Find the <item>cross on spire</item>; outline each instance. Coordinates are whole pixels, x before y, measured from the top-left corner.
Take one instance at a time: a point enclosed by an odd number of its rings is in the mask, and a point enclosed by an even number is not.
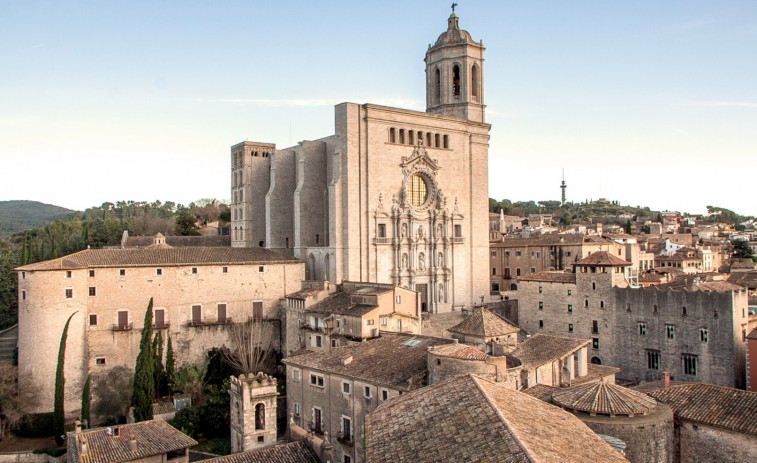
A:
[[[459,3],[453,2],[451,6],[452,12],[454,15],[455,9],[458,5],[458,4]]]

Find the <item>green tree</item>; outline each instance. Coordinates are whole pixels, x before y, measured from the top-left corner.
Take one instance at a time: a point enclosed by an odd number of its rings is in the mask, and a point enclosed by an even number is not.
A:
[[[173,394],[174,387],[175,381],[175,363],[171,339],[169,334],[168,337],[166,351],[166,360],[165,365],[167,386],[169,394]]]
[[[161,330],[157,330],[153,341],[154,363],[154,367],[153,371],[154,377],[154,396],[156,399],[162,396],[162,394],[165,390],[165,384],[166,380],[165,375],[165,371],[162,360],[163,356],[163,346]]]
[[[184,209],[177,213],[175,220],[176,222],[176,233],[183,236],[196,236],[200,234],[198,230],[199,228],[196,223],[197,218],[188,210]]]
[[[733,258],[751,258],[753,254],[748,242],[749,241],[743,240],[736,240],[732,242],[733,252]]]
[[[82,393],[81,416],[80,418],[82,422],[86,422],[88,427],[91,422],[90,417],[91,395],[91,375],[92,374],[88,375],[84,385]]]
[[[66,343],[69,326],[71,319],[77,312],[73,312],[68,318],[65,324],[61,338],[59,348],[54,394],[53,429],[56,442],[58,446],[63,445],[65,420],[64,413],[64,391],[65,381],[64,370]]]
[[[624,230],[626,234],[632,234],[632,225],[630,220],[627,220],[624,226]]]
[[[116,366],[105,373],[95,376],[94,389],[94,394],[98,399],[95,403],[92,410],[97,417],[104,422],[110,424],[118,423],[119,419],[126,416],[130,403],[134,375],[131,369],[123,366]]]
[[[154,371],[155,356],[153,352],[152,326],[153,308],[153,298],[151,298],[148,305],[145,315],[143,328],[140,343],[140,351],[137,358],[134,374],[134,379],[132,397],[132,403],[135,422],[153,419],[152,408],[154,389]]]

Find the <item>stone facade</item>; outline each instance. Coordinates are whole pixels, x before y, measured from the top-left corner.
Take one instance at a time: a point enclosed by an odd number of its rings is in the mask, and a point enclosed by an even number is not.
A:
[[[669,370],[673,379],[681,381],[701,381],[732,387],[743,387],[745,374],[745,349],[742,337],[746,322],[747,291],[660,290],[656,288],[630,288],[614,273],[590,273],[577,272],[572,281],[563,274],[541,274],[521,281],[518,292],[520,326],[529,333],[543,333],[593,340],[589,347],[591,362],[621,367],[619,378],[634,381],[650,381],[658,379],[660,371]],[[685,374],[684,368],[694,369]]]
[[[230,406],[231,452],[236,453],[249,451],[271,446],[277,442],[277,380],[263,373],[255,375],[230,377]]]
[[[163,330],[163,341],[170,335],[177,365],[203,361],[208,349],[229,344],[228,329],[230,323],[243,322],[256,313],[264,319],[272,319],[286,294],[300,287],[304,274],[304,263],[276,253],[267,252],[284,260],[276,262],[267,260],[242,264],[228,263],[160,263],[160,252],[154,255],[154,263],[147,265],[119,263],[119,258],[128,260],[129,253],[151,254],[150,250],[89,250],[63,258],[19,268],[19,307],[19,386],[22,391],[36,391],[37,402],[27,404],[27,413],[52,411],[54,382],[59,341],[66,320],[72,313],[66,348],[66,415],[78,415],[82,386],[88,374],[98,375],[117,365],[134,369],[146,307],[151,297],[154,301],[154,328]],[[106,264],[86,261],[89,255],[96,255],[118,253]],[[278,350],[278,326],[265,322],[265,328],[271,330]],[[84,262],[66,271],[60,267],[74,258]]]
[[[757,436],[753,434],[739,433],[713,426],[684,420],[678,428],[679,448],[679,459],[674,461],[682,463],[736,463],[757,461]]]
[[[488,143],[490,126],[484,122],[483,77],[483,47],[458,27],[456,16],[452,15],[447,30],[427,52],[427,112],[421,112],[369,104],[342,103],[335,107],[335,135],[277,150],[273,144],[246,142],[232,146],[232,245],[239,247],[262,246],[302,258],[306,263],[306,279],[339,282],[346,280],[397,284],[419,292],[422,311],[447,312],[457,306],[470,305],[489,291],[485,276],[488,247],[488,226],[475,218],[486,217],[488,205]]]

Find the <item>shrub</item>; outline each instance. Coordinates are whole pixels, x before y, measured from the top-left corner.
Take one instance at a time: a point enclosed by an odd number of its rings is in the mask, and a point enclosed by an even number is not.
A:
[[[201,431],[201,420],[199,407],[186,407],[176,413],[170,424],[177,429],[195,439],[196,439],[202,436]]]
[[[46,454],[53,457],[58,457],[66,453],[67,450],[65,448],[47,447],[36,449],[31,453],[36,454]]]
[[[48,437],[53,436],[53,412],[48,413],[32,414],[23,416],[15,432],[16,436],[27,438]]]

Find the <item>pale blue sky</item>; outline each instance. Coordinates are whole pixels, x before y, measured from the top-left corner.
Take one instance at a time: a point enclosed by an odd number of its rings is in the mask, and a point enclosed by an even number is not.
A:
[[[424,110],[424,56],[426,49],[446,27],[450,1],[379,2],[295,1],[70,1],[0,0],[0,154],[2,161],[0,200],[32,199],[76,209],[115,200],[170,200],[186,203],[202,197],[229,198],[229,147],[245,139],[275,143],[280,147],[333,134],[333,105],[344,101],[376,103]],[[492,124],[490,154],[490,197],[517,200],[559,199],[560,172],[564,166],[570,201],[602,197],[628,204],[701,213],[708,204],[729,207],[742,214],[757,215],[751,182],[757,167],[757,1],[463,1],[457,9],[461,26],[485,44],[484,94],[488,122]]]

